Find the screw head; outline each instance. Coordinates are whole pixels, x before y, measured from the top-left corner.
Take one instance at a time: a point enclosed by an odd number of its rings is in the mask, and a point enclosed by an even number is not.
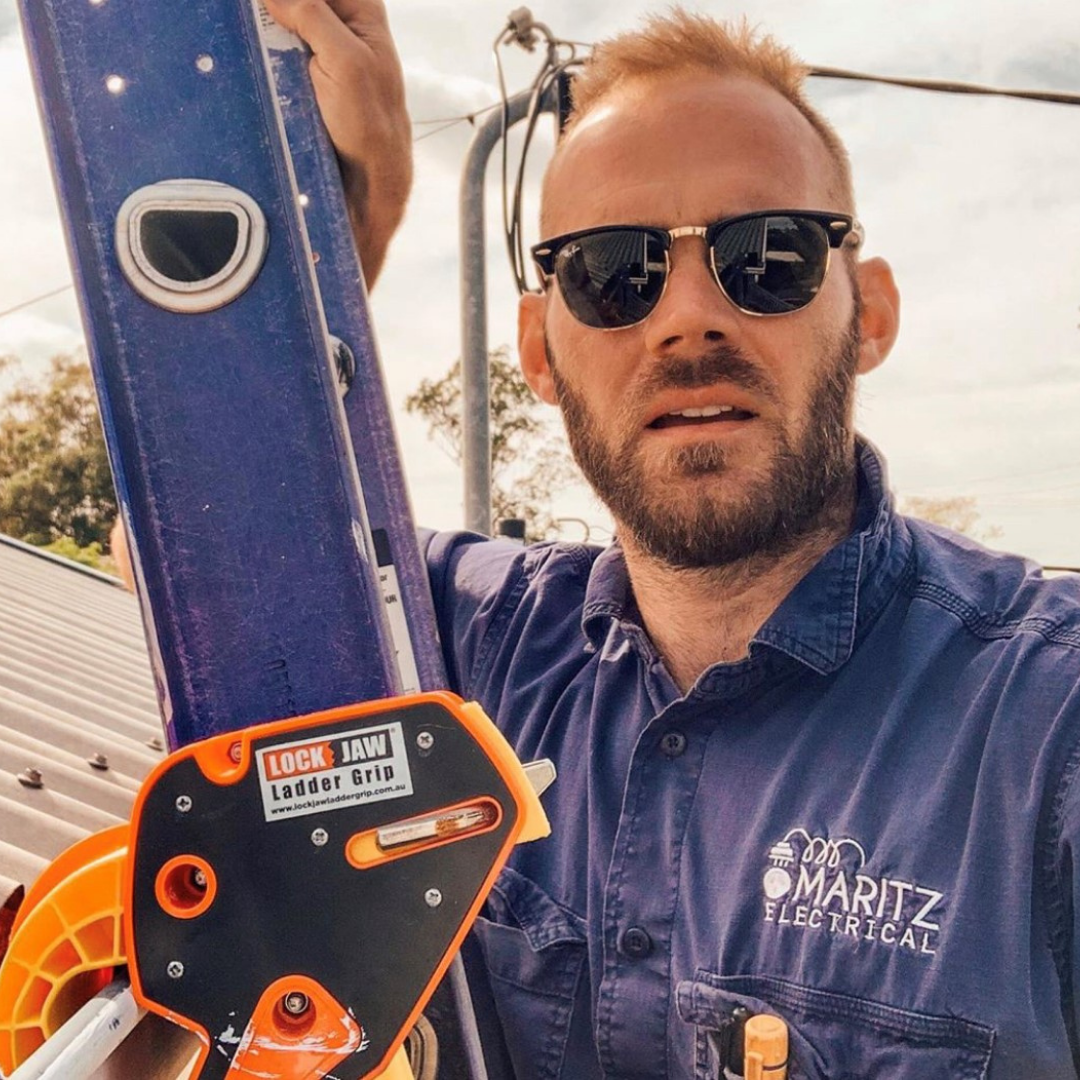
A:
[[[170,978],[177,979],[182,977],[185,969],[183,963],[178,960],[171,960],[167,966],[167,973]]]
[[[204,871],[200,869],[195,869],[193,876],[193,880],[196,887],[200,889],[205,889],[207,886],[207,877]]]
[[[434,743],[434,737],[432,733],[427,731],[422,731],[417,736],[416,743],[419,749],[425,751],[431,749]]]
[[[193,802],[190,796],[186,795],[181,795],[176,798],[175,805],[176,809],[181,813],[188,813],[192,808]]]
[[[315,829],[311,835],[311,840],[314,845],[320,847],[326,845],[329,839],[328,832],[324,829],[320,827]]]
[[[438,907],[443,902],[443,896],[440,890],[436,888],[429,888],[424,895],[425,902],[432,908]]]
[[[240,741],[238,740],[230,744],[228,752],[229,759],[235,764],[239,764],[241,759],[242,750]]]
[[[33,789],[39,789],[43,787],[43,775],[40,769],[33,766],[28,766],[17,777],[19,782],[25,787]]]
[[[282,1004],[285,1011],[292,1016],[299,1016],[305,1013],[308,1009],[310,1005],[310,1001],[307,995],[300,991],[291,991],[286,994],[282,1000]]]

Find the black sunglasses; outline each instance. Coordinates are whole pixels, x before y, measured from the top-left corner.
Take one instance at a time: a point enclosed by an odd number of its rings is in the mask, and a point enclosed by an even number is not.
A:
[[[710,266],[722,293],[742,312],[754,315],[780,315],[803,309],[815,298],[825,278],[832,251],[851,237],[856,247],[863,239],[862,228],[850,215],[818,211],[767,210],[726,219],[704,226],[684,226],[674,229],[632,225],[608,225],[573,232],[539,243],[530,252],[545,279],[556,278],[568,309],[579,322],[597,329],[620,329],[643,321],[660,302],[670,270],[669,251],[674,240],[689,235],[704,237]]]

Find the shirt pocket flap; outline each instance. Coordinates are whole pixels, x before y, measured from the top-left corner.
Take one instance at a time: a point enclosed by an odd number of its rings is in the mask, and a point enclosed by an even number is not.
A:
[[[676,990],[680,1018],[697,1026],[698,1076],[716,1077],[718,1065],[718,1041],[713,1033],[721,1031],[738,1005],[752,1012],[778,1015],[789,1025],[790,1080],[927,1080],[938,1076],[952,1080],[985,1080],[994,1042],[994,1029],[963,1018],[908,1010],[864,998],[804,986],[770,976],[721,976],[699,969],[694,980],[681,982]]]
[[[492,923],[515,927],[522,932],[533,950],[539,951],[553,944],[566,943],[586,943],[586,927],[583,919],[554,901],[535,883],[510,867],[504,867],[498,876],[486,903],[483,914]]]

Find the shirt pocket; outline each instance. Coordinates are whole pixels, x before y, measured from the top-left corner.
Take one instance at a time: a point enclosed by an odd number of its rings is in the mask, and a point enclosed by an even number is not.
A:
[[[799,985],[771,976],[721,976],[699,969],[693,981],[679,983],[677,995],[680,1018],[696,1025],[694,1076],[699,1080],[715,1080],[720,1074],[721,1034],[735,1007],[780,1016],[789,1027],[789,1080],[984,1080],[989,1069],[995,1030],[974,1021],[898,1008],[872,1000]]]
[[[502,870],[473,929],[483,956],[507,1050],[517,1077],[559,1080],[573,1029],[576,1040],[588,1036],[589,1012],[587,979],[583,976],[587,952],[584,920],[556,903],[533,882],[509,867]]]

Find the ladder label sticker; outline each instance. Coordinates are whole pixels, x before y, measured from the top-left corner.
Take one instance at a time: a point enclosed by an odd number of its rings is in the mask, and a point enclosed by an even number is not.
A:
[[[277,51],[302,50],[305,46],[300,38],[275,21],[265,7],[261,0],[256,0],[255,7],[258,25],[261,37],[267,49]]]
[[[401,694],[412,694],[420,692],[420,683],[401,594],[400,586],[395,567],[391,564],[379,567],[379,582],[387,613],[392,639],[395,649],[398,671],[402,684]]]
[[[412,795],[413,788],[401,722],[396,722],[348,731],[331,737],[313,737],[256,750],[256,756],[265,821],[273,821]]]

